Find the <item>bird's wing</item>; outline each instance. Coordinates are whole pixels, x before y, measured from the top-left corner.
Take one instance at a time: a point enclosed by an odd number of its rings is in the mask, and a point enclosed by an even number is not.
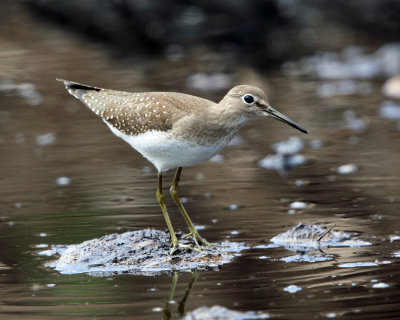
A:
[[[59,80],[64,82],[66,88],[69,93],[81,101],[104,120],[117,129],[126,134],[135,135],[151,130],[166,131],[170,130],[175,122],[188,115],[191,107],[187,102],[194,98],[200,100],[195,103],[194,108],[196,109],[203,99],[178,93],[156,92],[132,93],[99,88],[80,84],[75,82],[64,80]]]

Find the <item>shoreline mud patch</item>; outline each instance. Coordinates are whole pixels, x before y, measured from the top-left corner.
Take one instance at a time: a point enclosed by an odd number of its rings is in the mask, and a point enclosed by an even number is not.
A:
[[[114,274],[132,274],[153,276],[159,274],[175,271],[206,270],[211,270],[231,261],[243,250],[248,249],[244,243],[226,242],[215,243],[199,252],[185,249],[178,249],[175,254],[170,255],[170,235],[164,231],[149,229],[121,233],[114,233],[80,243],[66,246],[62,245],[53,245],[50,249],[38,253],[42,255],[51,256],[59,255],[58,259],[45,263],[45,267],[49,267],[63,274],[71,274],[86,273],[96,276],[106,276]],[[181,244],[194,246],[194,242],[190,239],[183,239],[183,233],[178,233],[177,236]]]

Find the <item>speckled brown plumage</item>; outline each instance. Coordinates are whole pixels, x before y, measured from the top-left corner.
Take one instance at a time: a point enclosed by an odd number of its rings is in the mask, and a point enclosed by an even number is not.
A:
[[[64,81],[68,92],[80,100],[94,112],[114,127],[126,134],[131,135],[136,135],[150,130],[165,131],[170,130],[177,121],[186,116],[190,116],[194,112],[209,105],[211,101],[184,94],[172,92],[156,92],[134,93],[98,88],[82,85],[69,81]]]

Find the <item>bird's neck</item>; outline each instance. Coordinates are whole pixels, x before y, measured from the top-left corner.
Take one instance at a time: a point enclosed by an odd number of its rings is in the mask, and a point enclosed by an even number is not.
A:
[[[246,122],[249,119],[242,116],[228,111],[230,110],[224,110],[218,109],[214,110],[210,109],[207,113],[202,115],[203,121],[195,121],[195,125],[191,129],[192,133],[196,132],[198,137],[202,137],[202,141],[199,143],[203,144],[228,143],[232,138]]]

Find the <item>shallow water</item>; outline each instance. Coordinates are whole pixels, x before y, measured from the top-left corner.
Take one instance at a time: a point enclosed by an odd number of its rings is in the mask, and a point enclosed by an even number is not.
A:
[[[93,114],[69,95],[55,78],[60,77],[100,86],[129,90],[180,90],[218,101],[226,90],[211,93],[191,90],[183,85],[198,63],[195,59],[181,62],[155,61],[119,61],[100,46],[61,31],[51,31],[25,17],[24,24],[37,31],[33,39],[26,37],[24,44],[5,37],[2,45],[1,86],[12,80],[14,84],[32,83],[35,87],[25,95],[9,87],[0,92],[0,289],[0,319],[52,319],[60,315],[65,319],[156,319],[169,316],[173,319],[200,306],[220,305],[237,311],[260,311],[282,319],[350,318],[355,319],[395,319],[400,317],[399,241],[389,238],[400,234],[399,209],[400,179],[398,131],[396,122],[380,116],[379,109],[384,99],[380,93],[382,81],[368,79],[372,92],[324,97],[318,94],[319,80],[287,78],[278,72],[233,73],[232,78],[235,83],[250,82],[265,88],[274,107],[306,128],[310,134],[303,135],[289,127],[269,119],[257,119],[249,122],[239,133],[240,139],[224,150],[218,160],[183,170],[180,192],[187,200],[186,207],[195,223],[205,228],[200,233],[210,241],[230,240],[244,242],[252,246],[267,245],[272,237],[302,222],[334,225],[337,230],[358,234],[360,240],[371,242],[372,246],[328,248],[324,251],[333,259],[313,262],[296,262],[295,254],[282,248],[253,248],[219,270],[191,274],[148,276],[117,275],[109,277],[96,277],[84,274],[63,275],[42,266],[49,258],[37,255],[46,245],[79,243],[109,233],[148,228],[165,229],[165,222],[155,199],[156,171],[125,143],[112,135],[107,127]],[[304,140],[305,163],[294,168],[285,176],[258,166],[258,162],[269,154],[274,154],[273,144],[287,139],[296,135]],[[186,231],[184,223],[172,201],[167,200],[175,229]],[[357,119],[362,119],[365,126],[360,130],[349,126],[344,111],[352,109]],[[350,174],[338,174],[337,167],[353,163],[358,169]],[[176,303],[168,303],[173,278],[177,281],[173,299]],[[293,209],[290,204],[296,201],[307,203],[304,208]],[[302,289],[292,294],[286,289],[292,284]],[[165,185],[174,177],[172,172],[166,175]],[[323,144],[313,149],[314,139]]]

